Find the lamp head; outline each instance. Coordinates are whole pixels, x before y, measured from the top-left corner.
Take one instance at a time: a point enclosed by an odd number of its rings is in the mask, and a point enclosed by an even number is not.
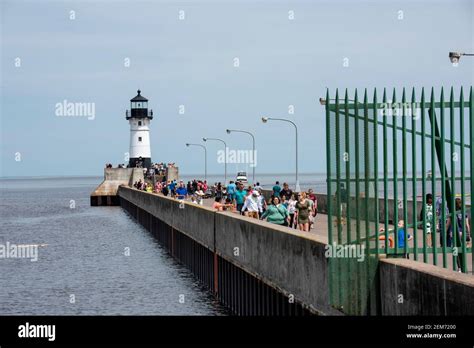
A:
[[[201,139],[205,142],[207,141],[207,138],[206,139],[205,137]]]
[[[188,143],[186,143],[186,145],[188,148],[190,144]]]
[[[226,129],[227,134],[230,134],[231,132],[231,130],[230,129]]]
[[[462,54],[463,53],[455,52],[451,52],[450,51],[449,56],[451,63],[455,64],[458,63]]]
[[[323,98],[319,98],[319,101],[321,105],[326,105],[326,100]]]
[[[268,121],[268,117],[263,117],[261,118],[263,123],[267,123]]]

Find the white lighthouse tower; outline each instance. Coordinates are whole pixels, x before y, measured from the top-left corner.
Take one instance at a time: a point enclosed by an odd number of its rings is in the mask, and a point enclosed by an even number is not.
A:
[[[149,130],[150,122],[153,118],[153,110],[148,111],[148,99],[142,96],[139,89],[136,96],[130,100],[131,104],[130,112],[126,110],[126,118],[129,122],[130,126],[130,136],[129,167],[135,167],[140,166],[144,168],[150,168],[151,166],[150,131]]]

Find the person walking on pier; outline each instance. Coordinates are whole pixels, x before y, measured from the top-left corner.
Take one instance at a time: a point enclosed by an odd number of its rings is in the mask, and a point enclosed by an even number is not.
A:
[[[420,213],[420,221],[423,221],[426,227],[427,241],[428,247],[432,247],[432,230],[434,214],[433,205],[433,197],[431,193],[427,193],[425,197],[426,204],[422,208],[421,212]]]
[[[242,215],[243,215],[242,209],[244,204],[245,198],[247,194],[247,191],[243,189],[243,186],[240,182],[237,187],[237,189],[235,193],[236,208],[238,212]]]
[[[336,224],[346,224],[346,216],[348,199],[347,195],[347,191],[344,183],[341,183],[339,189],[335,191],[334,199],[336,203],[339,195],[340,199],[340,204],[338,208],[339,209],[338,214],[340,214],[341,221],[337,221],[338,219],[336,218]]]
[[[293,192],[292,191],[289,187],[289,186],[286,182],[284,183],[283,184],[283,188],[280,192],[279,195],[281,198],[286,197],[286,199],[289,199],[291,196]]]
[[[218,198],[222,199],[223,197],[223,190],[221,182],[219,182],[216,187],[215,195],[217,199]]]
[[[273,197],[280,197],[280,193],[282,189],[281,188],[279,184],[279,181],[276,181],[276,182],[272,189],[273,193]]]
[[[188,181],[186,188],[189,194],[193,194],[195,191],[193,190],[193,186],[191,182],[192,181]]]
[[[266,218],[267,222],[275,224],[284,226],[288,226],[288,222],[289,216],[287,209],[280,203],[280,199],[277,197],[272,198],[272,203],[262,215],[261,218],[262,220]]]
[[[289,227],[297,229],[295,217],[296,211],[296,205],[297,201],[295,197],[295,194],[292,194],[288,202],[289,223]]]
[[[232,201],[233,201],[235,197],[236,186],[234,182],[235,181],[230,181],[229,185],[227,187],[227,198],[228,198]]]
[[[408,258],[409,258],[409,254],[404,252],[405,247],[409,248],[408,247],[408,241],[412,240],[413,238],[405,229],[405,221],[403,220],[399,220],[397,227],[397,233],[398,247],[399,251],[403,257]]]
[[[156,193],[160,193],[162,190],[162,183],[158,181],[155,184],[154,188],[154,192]]]
[[[165,182],[163,186],[162,184],[162,188],[161,192],[164,196],[168,196],[169,192],[168,184],[167,186]]]
[[[298,196],[298,201],[296,204],[297,219],[298,223],[299,230],[309,232],[309,223],[310,205],[306,198],[306,194],[305,192],[301,192]]]
[[[466,213],[463,217],[462,210],[462,203],[461,198],[455,198],[455,206],[454,219],[449,218],[448,223],[447,229],[448,239],[449,244],[446,245],[449,247],[457,247],[458,251],[458,254],[456,258],[458,270],[460,273],[462,270],[462,265],[463,261],[462,258],[465,257],[460,251],[462,251],[463,238],[463,234],[466,233],[466,247],[469,247],[471,239],[470,227],[468,215]],[[454,236],[453,225],[456,224],[456,236]],[[463,221],[464,222],[465,232],[463,229]],[[451,222],[454,220],[454,223]]]
[[[174,181],[170,181],[168,185],[169,193],[170,191],[171,197],[173,197],[174,199],[175,195],[175,191],[176,183]]]
[[[203,197],[205,194],[201,188],[199,188],[195,193],[196,198],[199,205],[203,205]]]
[[[259,194],[258,198],[261,206],[261,212],[264,214],[267,208],[267,203],[265,199],[265,198],[262,193],[262,189],[261,188],[256,190]],[[260,216],[262,215],[261,213]]]
[[[441,248],[444,243],[444,234],[445,232],[446,236],[446,246],[451,247],[453,235],[449,233],[449,228],[451,224],[450,219],[450,214],[446,200],[444,203],[441,196],[437,196],[435,204],[435,213],[436,221],[435,225],[436,229],[436,232],[440,234],[439,240]],[[443,219],[442,220],[443,208],[445,213],[445,231],[444,233],[442,229]]]
[[[314,223],[314,216],[315,218],[314,211],[314,201],[310,199],[308,195],[307,196],[305,192],[306,198],[306,200],[309,204],[309,213],[308,217],[309,221],[309,229],[310,231],[313,227]]]
[[[317,197],[314,193],[312,189],[309,189],[308,192],[308,198],[313,201],[313,216],[316,217],[318,212],[317,203]]]
[[[252,194],[248,194],[246,198],[243,206],[242,209],[243,212],[246,212],[246,215],[252,218],[258,219],[259,215],[262,211],[262,207],[258,198],[259,194],[256,190],[250,193]]]

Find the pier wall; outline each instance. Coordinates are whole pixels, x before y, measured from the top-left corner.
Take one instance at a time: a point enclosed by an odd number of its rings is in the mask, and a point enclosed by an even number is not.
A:
[[[306,315],[310,314],[333,315],[344,314],[329,304],[329,264],[325,254],[326,241],[321,237],[308,233],[293,230],[226,212],[220,212],[188,202],[180,202],[174,199],[121,186],[118,192],[121,206],[134,218],[156,237],[158,241],[168,249],[171,255],[186,265],[213,292],[220,302],[239,315]],[[466,299],[474,299],[474,279],[470,276],[409,260],[393,259],[380,259],[375,269],[377,274],[375,285],[377,304],[371,308],[370,314],[397,315],[424,315],[428,314],[443,315],[474,313],[474,302]],[[406,302],[399,303],[400,293]]]
[[[209,287],[225,305],[237,300],[234,311],[238,314],[299,315],[312,314],[327,314],[336,315],[341,313],[329,306],[327,281],[328,259],[324,257],[325,242],[316,236],[276,226],[263,221],[248,219],[229,212],[217,212],[212,209],[187,202],[181,203],[174,199],[137,190],[122,186],[119,190],[121,205],[145,227],[160,239],[174,241],[168,243],[174,257],[180,247],[177,238],[190,239],[184,243],[200,245],[198,250],[182,251],[193,255],[201,253],[212,255],[212,263],[200,264],[202,258],[187,260],[192,263],[191,267],[204,268],[207,275],[204,282],[208,282]],[[166,238],[158,235],[170,233]]]
[[[474,276],[460,273],[420,262],[415,262],[405,259],[386,259],[381,261],[379,266],[380,282],[380,291],[384,298],[381,304],[381,315],[430,315],[434,316],[463,315],[472,315],[474,311]]]
[[[91,206],[108,206],[119,205],[119,199],[117,195],[118,187],[121,185],[131,186],[135,181],[144,180],[143,169],[137,168],[104,168],[104,181],[91,193],[90,200]]]

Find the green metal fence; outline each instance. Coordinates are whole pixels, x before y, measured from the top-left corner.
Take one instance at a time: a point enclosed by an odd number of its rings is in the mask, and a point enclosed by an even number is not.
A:
[[[462,87],[456,94],[452,87],[447,101],[442,88],[437,100],[433,88],[427,96],[423,88],[418,100],[413,89],[409,98],[404,88],[399,101],[395,89],[389,96],[385,89],[380,100],[375,89],[370,101],[367,91],[360,97],[357,90],[350,98],[347,90],[342,98],[337,91],[332,99],[328,90],[326,98],[327,176],[328,212],[328,244],[341,253],[329,257],[330,269],[331,303],[349,313],[359,314],[372,312],[377,300],[371,296],[376,276],[376,265],[379,257],[404,257],[472,274],[473,266],[473,253],[469,238],[470,217],[474,215],[474,207],[471,203],[471,195],[474,191],[474,182],[471,175],[474,169],[474,100],[472,86],[466,101]],[[350,250],[364,252],[364,259],[356,252],[351,254]]]

